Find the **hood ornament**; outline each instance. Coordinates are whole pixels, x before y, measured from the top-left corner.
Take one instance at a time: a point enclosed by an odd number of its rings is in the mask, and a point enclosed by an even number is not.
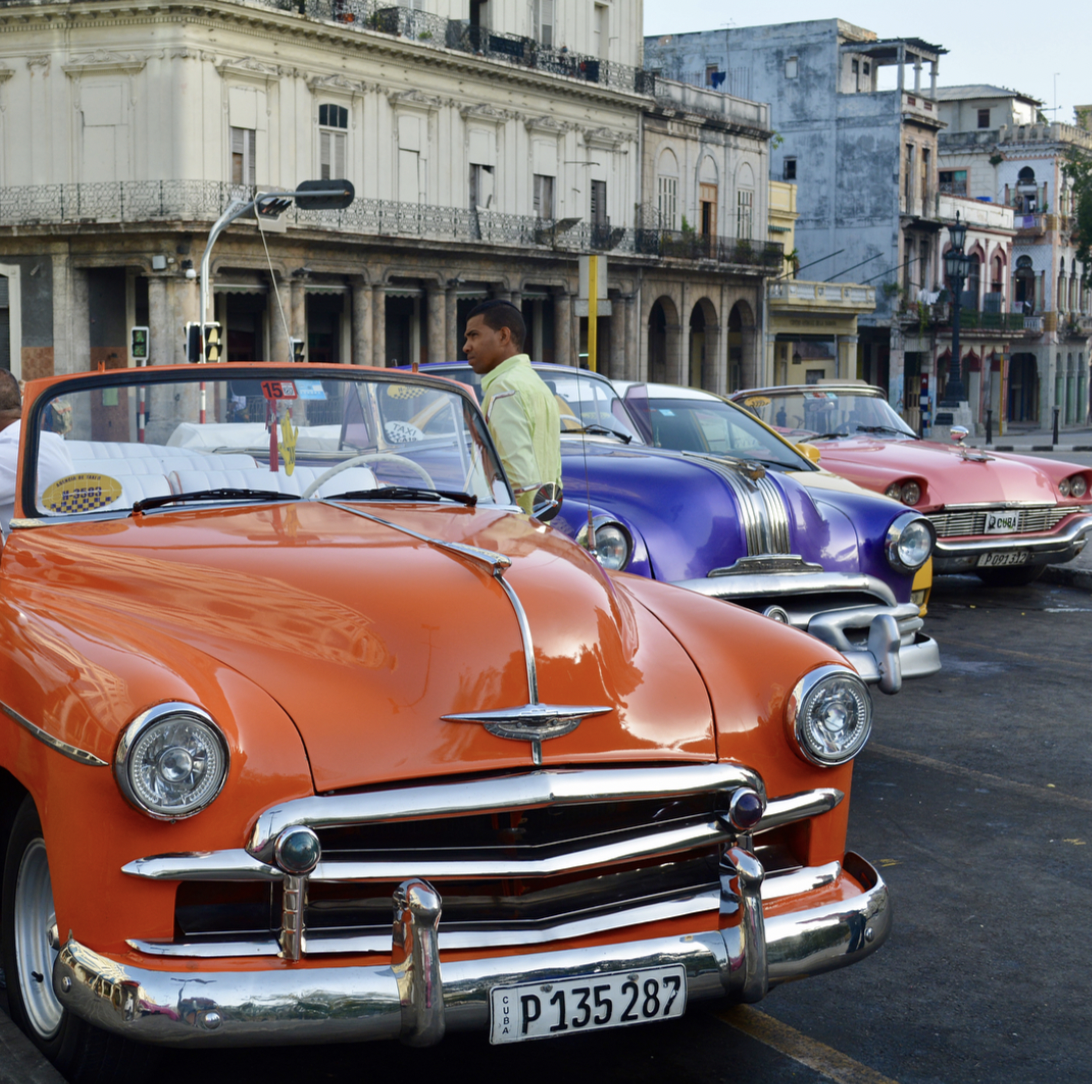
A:
[[[537,766],[542,764],[541,741],[562,736],[576,729],[585,717],[609,713],[612,707],[557,705],[542,704],[539,700],[536,665],[532,638],[526,613],[516,593],[502,576],[513,562],[507,555],[475,546],[433,538],[337,501],[326,499],[321,503],[394,530],[457,555],[462,558],[484,564],[505,593],[514,610],[523,643],[529,695],[529,702],[522,706],[497,710],[446,715],[441,717],[444,721],[481,723],[493,735],[507,739],[530,741],[533,763]]]

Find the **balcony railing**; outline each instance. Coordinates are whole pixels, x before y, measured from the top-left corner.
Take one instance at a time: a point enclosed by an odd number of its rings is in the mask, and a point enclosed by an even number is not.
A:
[[[671,231],[615,227],[605,223],[563,221],[489,211],[363,198],[341,211],[301,211],[293,206],[281,218],[297,228],[366,236],[411,239],[433,242],[460,242],[528,249],[548,249],[574,253],[598,251],[627,255],[713,261],[721,264],[759,267],[767,274],[782,269],[783,245]],[[250,200],[255,189],[215,182],[193,181],[140,181],[0,187],[0,229],[15,227],[138,224],[160,226],[169,222],[213,223],[233,199]]]
[[[965,330],[982,330],[1013,333],[1018,333],[1026,330],[1026,316],[1021,313],[1011,313],[987,312],[969,308],[962,308],[960,315],[961,328]]]

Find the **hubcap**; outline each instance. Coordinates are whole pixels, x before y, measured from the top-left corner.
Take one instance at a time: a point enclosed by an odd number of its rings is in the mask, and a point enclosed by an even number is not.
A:
[[[30,1024],[42,1039],[48,1039],[55,1035],[61,1024],[63,1009],[53,990],[52,981],[53,966],[58,954],[50,939],[56,923],[47,855],[43,839],[34,839],[22,857],[17,879],[14,910],[14,924],[17,974],[24,1005]]]

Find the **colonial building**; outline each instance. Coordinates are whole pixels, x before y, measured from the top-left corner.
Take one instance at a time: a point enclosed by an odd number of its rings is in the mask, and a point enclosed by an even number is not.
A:
[[[981,276],[996,294],[998,282],[1008,302],[1004,311],[1022,316],[1024,334],[1012,342],[998,408],[1012,421],[1050,427],[1057,406],[1060,425],[1085,425],[1089,414],[1092,299],[1084,284],[1088,270],[1077,261],[1072,240],[1075,210],[1072,188],[1062,169],[1071,150],[1092,153],[1092,131],[1087,127],[1041,121],[1040,101],[1005,88],[977,85],[942,88],[937,91],[941,119],[948,125],[939,140],[941,190],[956,196],[999,205],[1014,215],[1015,233],[1010,261],[982,264]]]
[[[936,274],[937,238],[942,225],[937,212],[937,132],[941,126],[935,95],[938,62],[945,49],[914,38],[880,40],[874,32],[834,19],[645,38],[645,64],[655,75],[708,85],[723,85],[770,103],[772,124],[781,141],[771,153],[772,179],[798,183],[795,243],[801,265],[810,265],[813,277],[877,287],[874,312],[860,312],[855,373],[888,388],[891,404],[902,411],[917,397],[917,376],[905,373],[905,349],[899,312],[901,300],[932,284]],[[879,69],[894,66],[894,89],[879,89]]]
[[[402,8],[373,0],[208,0],[195,8],[151,0],[9,3],[0,11],[0,216],[0,321],[9,331],[0,361],[25,377],[128,362],[129,327],[149,325],[152,363],[182,361],[182,326],[198,317],[198,269],[211,225],[232,199],[294,186],[305,178],[347,178],[356,186],[356,201],[344,212],[290,211],[259,233],[253,220],[230,226],[214,248],[211,283],[229,359],[287,358],[289,337],[303,339],[311,362],[392,364],[457,357],[467,310],[483,297],[507,297],[524,309],[537,358],[576,364],[587,332],[578,301],[578,255],[595,251],[609,257],[609,296],[598,331],[602,369],[620,376],[647,373],[650,345],[680,379],[696,371],[684,359],[697,357],[707,386],[726,387],[733,311],[742,299],[751,315],[737,317],[742,367],[751,364],[765,278],[778,270],[781,250],[765,243],[764,185],[751,183],[753,220],[738,214],[746,177],[736,166],[741,146],[753,147],[752,181],[767,170],[769,123],[763,107],[697,100],[642,70],[641,2],[626,0],[418,0]],[[678,150],[678,222],[665,220],[641,156],[646,124],[657,149],[671,141],[696,148],[691,157]],[[713,190],[711,218],[702,219],[690,197]],[[671,299],[675,313],[654,312],[660,297]],[[691,338],[674,333],[688,321]]]

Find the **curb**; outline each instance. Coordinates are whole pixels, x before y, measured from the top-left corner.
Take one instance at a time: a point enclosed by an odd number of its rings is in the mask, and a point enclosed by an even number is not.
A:
[[[65,1080],[12,1022],[7,1015],[0,1011],[0,1084],[66,1084]]]
[[[1072,587],[1092,592],[1092,570],[1062,566],[1053,566],[1047,565],[1042,577],[1043,581]]]
[[[1050,452],[1066,454],[1092,452],[1092,444],[1066,445],[1036,444],[1017,444],[994,443],[987,445],[972,445],[968,443],[967,447],[974,447],[979,450],[985,451],[1012,452]]]

